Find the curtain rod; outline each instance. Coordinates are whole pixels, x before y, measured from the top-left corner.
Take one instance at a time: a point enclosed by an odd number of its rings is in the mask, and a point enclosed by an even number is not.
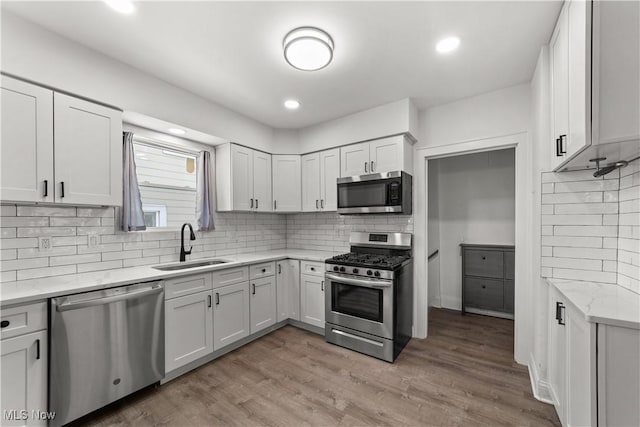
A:
[[[155,139],[142,136],[139,136],[134,133],[133,140],[138,143],[156,148],[161,148],[177,152],[188,155],[191,155],[196,157],[200,156],[200,151],[192,150],[185,148],[181,147],[177,147],[172,145]]]

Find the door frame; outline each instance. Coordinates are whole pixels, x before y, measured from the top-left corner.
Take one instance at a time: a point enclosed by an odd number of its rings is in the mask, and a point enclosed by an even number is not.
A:
[[[514,357],[519,364],[527,364],[532,331],[531,320],[531,308],[527,301],[531,301],[531,275],[532,263],[526,261],[531,259],[532,253],[533,231],[528,226],[532,221],[531,212],[532,198],[526,196],[532,191],[531,174],[531,162],[526,160],[530,150],[527,132],[449,144],[416,148],[414,159],[415,178],[414,183],[414,210],[415,214],[414,251],[414,277],[428,277],[427,245],[428,237],[428,160],[511,148],[515,148],[515,272],[514,331]],[[428,334],[428,285],[425,281],[417,281],[414,290],[414,337],[426,338]]]

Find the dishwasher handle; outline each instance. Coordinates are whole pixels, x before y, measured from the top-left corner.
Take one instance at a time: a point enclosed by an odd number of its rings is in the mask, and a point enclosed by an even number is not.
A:
[[[57,306],[56,310],[60,312],[82,308],[107,304],[120,301],[133,299],[157,293],[164,291],[161,285],[155,285],[150,287],[127,293],[82,301],[74,302],[68,302]]]

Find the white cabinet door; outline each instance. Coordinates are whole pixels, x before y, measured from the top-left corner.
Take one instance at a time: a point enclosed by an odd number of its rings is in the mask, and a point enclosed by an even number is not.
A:
[[[302,210],[306,212],[319,210],[321,197],[320,194],[320,157],[319,153],[313,153],[302,156]]]
[[[579,152],[585,147],[591,144],[591,129],[590,125],[591,115],[591,26],[587,23],[591,22],[591,1],[572,0],[566,4],[568,25],[568,103],[569,121],[568,138],[565,146],[566,156],[570,157]]]
[[[71,204],[106,205],[122,205],[122,119],[119,111],[59,93],[54,93],[54,133],[55,149],[54,158],[56,187],[55,192],[55,201]]]
[[[550,43],[552,78],[551,84],[552,88],[552,123],[553,165],[554,167],[564,161],[566,157],[564,153],[569,130],[569,42],[568,38],[569,34],[567,6],[565,5],[561,11],[556,28]]]
[[[253,198],[253,150],[235,144],[231,144],[231,186],[233,210],[252,210],[254,205]]]
[[[370,159],[369,142],[354,144],[346,146],[340,148],[340,157],[341,177],[345,177],[365,174],[370,173],[369,164]]]
[[[175,369],[205,356],[213,351],[213,320],[212,295],[210,291],[206,291],[173,299],[165,302],[165,372],[168,373]]]
[[[287,259],[277,263],[276,285],[277,307],[277,321],[279,322],[291,318],[291,319],[300,320],[300,264],[298,260],[293,260]]]
[[[255,200],[255,210],[260,211],[272,211],[272,205],[273,201],[272,196],[272,162],[271,155],[260,151],[253,151],[253,197]]]
[[[213,335],[214,339],[214,351],[222,348],[249,335],[250,325],[249,290],[249,281],[219,288],[214,290],[214,331]]]
[[[273,205],[274,211],[300,211],[302,207],[301,174],[301,157],[298,155],[272,155],[273,173]]]
[[[370,172],[375,173],[380,173],[404,170],[404,136],[397,136],[373,141],[369,142],[370,152]]]
[[[566,363],[566,331],[564,325],[561,325],[556,318],[557,303],[563,304],[563,300],[557,292],[553,288],[549,288],[549,303],[548,307],[549,329],[549,380],[553,402],[562,425],[566,425],[566,384],[567,380]],[[562,313],[562,308],[559,312]]]
[[[301,321],[317,327],[324,328],[325,318],[324,279],[320,276],[301,275],[301,301],[300,305],[301,317]]]
[[[250,331],[251,334],[255,333],[276,323],[277,312],[276,303],[276,280],[275,276],[263,277],[265,278],[256,279],[251,282],[250,315],[251,326]]]
[[[567,373],[567,398],[565,407],[566,425],[573,426],[588,426],[597,424],[596,374],[596,325],[585,320],[583,315],[567,304],[564,310],[564,315],[566,347],[566,360],[565,364]]]
[[[20,411],[25,410],[29,416],[32,411],[47,411],[47,330],[29,334],[2,340],[1,345],[1,378],[2,412],[10,410]],[[40,421],[34,420],[30,417],[26,420],[19,419],[9,420],[3,416],[2,426],[27,425],[47,425],[46,421]]]
[[[1,110],[0,179],[2,200],[37,202],[53,202],[54,198],[53,152],[53,91],[5,76],[1,76]]]
[[[320,206],[323,211],[337,211],[337,180],[340,176],[340,149],[333,149],[320,152],[320,173],[321,187],[320,191],[321,195],[321,201]]]

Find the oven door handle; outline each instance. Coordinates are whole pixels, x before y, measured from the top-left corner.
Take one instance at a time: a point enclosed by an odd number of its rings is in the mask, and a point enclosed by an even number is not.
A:
[[[364,279],[359,279],[331,273],[324,273],[327,280],[335,281],[347,284],[364,287],[373,288],[384,288],[393,286],[391,281],[378,280]]]

